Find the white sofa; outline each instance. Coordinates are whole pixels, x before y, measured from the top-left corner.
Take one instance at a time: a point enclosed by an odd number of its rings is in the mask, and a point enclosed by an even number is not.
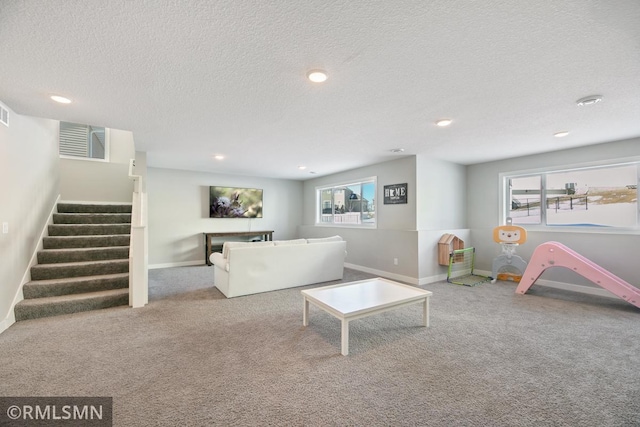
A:
[[[222,253],[217,252],[210,254],[210,259],[214,266],[214,285],[228,298],[323,282],[342,279],[346,252],[346,242],[339,236],[332,237],[313,239],[300,239],[284,241],[249,242],[225,242]]]

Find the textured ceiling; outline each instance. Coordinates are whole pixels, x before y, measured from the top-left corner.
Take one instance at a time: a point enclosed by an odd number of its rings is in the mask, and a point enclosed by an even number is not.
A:
[[[0,5],[0,100],[19,114],[97,125],[133,131],[137,150],[147,152],[149,166],[296,179],[300,180],[395,158],[389,149],[403,147],[406,154],[425,154],[463,165],[640,136],[640,0],[593,1],[589,0],[540,1],[308,0],[201,1],[65,0],[1,0]],[[325,68],[330,79],[323,84],[312,84],[304,78],[307,70]],[[603,94],[604,101],[590,107],[576,107],[575,100],[590,94]],[[48,99],[54,93],[74,99],[71,105],[58,105]],[[455,120],[449,128],[438,128],[433,121],[445,117]],[[563,129],[572,132],[561,140],[551,135]],[[213,154],[226,155],[225,161],[212,160]]]

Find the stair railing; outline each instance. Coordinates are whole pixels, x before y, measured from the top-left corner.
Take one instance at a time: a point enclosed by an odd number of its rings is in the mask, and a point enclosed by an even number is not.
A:
[[[134,185],[132,199],[131,237],[130,241],[129,260],[129,305],[132,307],[142,307],[148,303],[148,245],[147,222],[147,214],[146,210],[147,202],[146,193],[143,189],[143,177],[139,175],[134,175],[135,159],[131,159],[129,166],[129,178],[133,179]]]

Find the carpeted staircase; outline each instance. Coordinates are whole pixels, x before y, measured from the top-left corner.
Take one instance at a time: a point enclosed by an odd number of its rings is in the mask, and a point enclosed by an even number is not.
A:
[[[131,205],[83,204],[59,203],[53,218],[53,224],[48,227],[48,237],[44,237],[42,251],[38,252],[37,263],[31,269],[31,282],[25,284],[23,288],[24,300],[15,305],[15,315],[16,321],[126,305],[129,303],[129,253],[131,218]]]

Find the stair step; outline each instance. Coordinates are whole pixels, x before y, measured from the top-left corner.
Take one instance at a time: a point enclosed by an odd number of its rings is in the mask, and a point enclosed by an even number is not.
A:
[[[94,276],[70,278],[42,280],[28,282],[23,287],[23,294],[25,299],[39,298],[63,295],[75,294],[108,290],[128,288],[129,282],[129,273],[120,273],[118,274],[113,274]]]
[[[48,232],[49,236],[94,235],[107,235],[130,234],[131,224],[54,224],[48,226]]]
[[[131,223],[131,213],[56,213],[52,215],[54,224],[118,224]]]
[[[60,213],[132,213],[132,204],[112,204],[68,203],[57,203],[57,212]]]
[[[55,296],[32,299],[26,299],[15,305],[15,316],[17,321],[60,315],[119,306],[128,305],[129,301],[129,289],[115,289],[103,291],[69,295]]]
[[[119,247],[84,248],[54,249],[46,249],[38,252],[37,257],[38,264],[64,263],[90,261],[122,259],[128,259],[129,255],[129,246],[123,246]]]
[[[122,260],[114,260],[96,261],[78,262],[47,264],[38,264],[31,267],[31,280],[38,280],[59,279],[73,277],[89,276],[109,274],[122,273],[128,272],[129,268],[129,259]]]
[[[43,250],[38,252],[38,264],[31,268],[31,281],[23,286],[24,299],[15,306],[15,320],[23,320],[128,305],[129,299],[129,252],[132,204],[70,203],[62,202],[57,204],[57,213],[53,214],[53,224],[48,226],[48,236],[43,238]]]
[[[44,237],[43,242],[44,249],[82,248],[95,247],[124,246],[128,246],[130,243],[130,234],[119,234],[117,235],[80,236],[60,236]]]

